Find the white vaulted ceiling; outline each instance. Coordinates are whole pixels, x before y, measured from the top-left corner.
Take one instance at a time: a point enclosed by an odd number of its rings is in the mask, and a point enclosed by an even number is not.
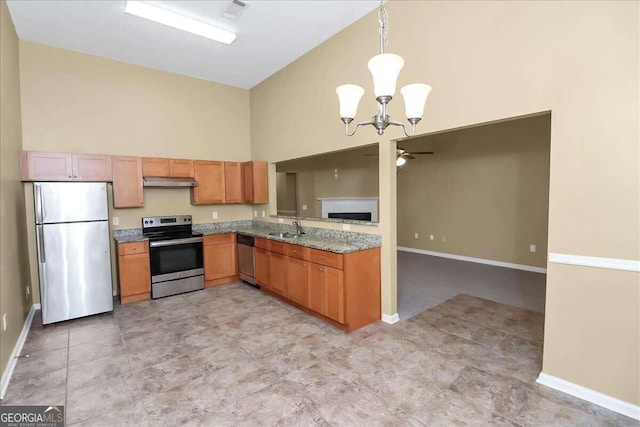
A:
[[[124,13],[125,0],[98,1],[10,0],[7,2],[19,38],[48,45],[244,88],[252,87],[377,7],[379,1],[316,1],[306,0],[290,1],[244,0],[249,5],[236,22],[221,16],[232,1],[147,1],[187,16],[237,33],[237,38],[230,46]],[[372,34],[376,34],[377,24],[375,19],[371,22]]]

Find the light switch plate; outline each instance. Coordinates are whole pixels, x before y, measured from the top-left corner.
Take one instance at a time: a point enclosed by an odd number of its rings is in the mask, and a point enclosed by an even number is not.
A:
[[[531,253],[535,253],[536,251],[536,245],[532,244],[530,246],[530,251]]]
[[[262,218],[265,218],[266,214],[266,211],[264,210],[262,210],[261,213]]]
[[[256,217],[258,216],[258,211],[256,210],[253,211],[253,216]]]
[[[305,211],[307,210],[307,205],[305,204],[302,205],[302,210]]]
[[[213,219],[218,219],[218,213],[217,211],[213,211],[212,214]]]
[[[283,218],[278,218],[278,223],[283,223],[284,222]]]
[[[113,217],[112,220],[112,225],[117,226],[115,225],[119,225],[119,217]]]
[[[347,231],[351,229],[350,224],[343,224],[342,227],[343,230],[347,230]]]

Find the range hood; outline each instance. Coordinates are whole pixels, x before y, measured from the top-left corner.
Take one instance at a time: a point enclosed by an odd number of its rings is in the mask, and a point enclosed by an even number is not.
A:
[[[186,177],[143,177],[143,187],[169,187],[173,188],[190,187],[194,187],[198,185],[196,181],[192,178]]]

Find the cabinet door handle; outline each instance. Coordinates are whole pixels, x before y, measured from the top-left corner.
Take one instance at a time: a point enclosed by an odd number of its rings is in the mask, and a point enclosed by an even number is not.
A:
[[[70,175],[67,177],[71,179],[72,177],[72,175]]]

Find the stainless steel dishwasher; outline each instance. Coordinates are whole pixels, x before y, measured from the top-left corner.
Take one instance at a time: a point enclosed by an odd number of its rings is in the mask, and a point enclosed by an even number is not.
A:
[[[241,234],[237,234],[237,248],[238,262],[239,278],[245,282],[252,285],[252,286],[259,287],[256,283],[255,278],[255,267],[254,244],[254,238],[255,237]]]

